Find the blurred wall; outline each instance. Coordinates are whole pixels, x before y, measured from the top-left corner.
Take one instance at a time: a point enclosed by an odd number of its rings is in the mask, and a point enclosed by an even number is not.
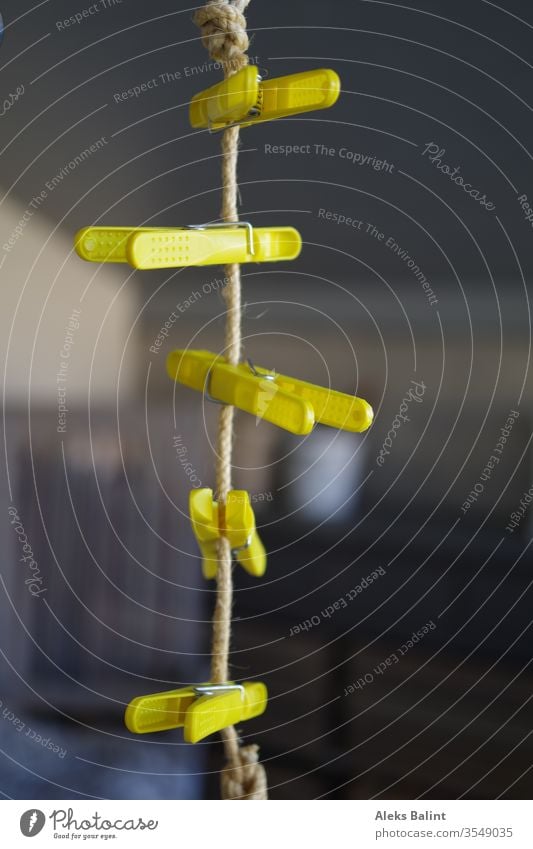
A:
[[[0,355],[5,366],[4,400],[8,404],[46,405],[52,407],[86,405],[89,397],[95,405],[113,403],[118,394],[125,400],[131,399],[135,391],[138,370],[135,323],[138,307],[138,297],[135,288],[125,286],[121,288],[113,269],[84,264],[73,252],[72,233],[38,210],[21,205],[15,195],[4,199],[0,207],[0,231],[7,249],[3,251],[1,260],[2,284],[2,309],[0,313]]]

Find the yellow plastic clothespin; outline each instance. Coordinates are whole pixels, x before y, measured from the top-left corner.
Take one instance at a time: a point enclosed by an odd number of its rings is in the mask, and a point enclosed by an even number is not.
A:
[[[190,104],[190,123],[195,128],[223,129],[235,123],[245,127],[261,122],[330,107],[337,101],[340,91],[340,80],[335,71],[328,69],[312,70],[263,81],[256,66],[247,66],[229,78],[195,95]]]
[[[224,358],[208,351],[175,350],[167,357],[167,371],[171,379],[198,391],[205,392],[210,399],[225,404],[233,405],[244,411],[270,422],[295,434],[304,435],[310,432],[316,422],[347,431],[362,432],[371,425],[373,418],[373,408],[363,399],[253,366],[251,363],[234,366],[227,363]]]
[[[77,233],[75,239],[75,250],[83,260],[101,263],[126,262],[136,269],[150,269],[235,263],[272,262],[296,259],[301,250],[302,240],[298,231],[291,227],[275,227],[255,228],[248,222],[218,224],[192,225],[186,227],[168,228],[86,227]]]
[[[237,560],[249,574],[260,578],[266,571],[266,552],[257,532],[254,514],[248,493],[243,490],[230,490],[224,505],[213,500],[213,491],[207,487],[191,491],[189,500],[191,524],[202,554],[202,566],[204,577],[210,579],[216,576],[218,559],[216,542],[222,535],[227,537]]]
[[[124,719],[126,727],[133,733],[142,734],[163,731],[184,727],[184,742],[195,743],[215,732],[238,723],[261,715],[266,709],[268,697],[267,689],[263,682],[254,682],[218,684],[192,685],[185,688],[136,697],[127,706]]]

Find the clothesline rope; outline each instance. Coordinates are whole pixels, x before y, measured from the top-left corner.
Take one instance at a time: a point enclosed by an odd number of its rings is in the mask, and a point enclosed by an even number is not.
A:
[[[246,28],[246,20],[243,13],[251,0],[221,0],[209,2],[195,13],[194,20],[201,32],[202,42],[213,60],[221,64],[226,77],[230,77],[248,64],[247,52],[249,44]],[[255,745],[241,746],[234,726],[221,731],[227,763],[221,774],[221,789],[223,799],[258,800],[267,799],[267,782],[265,770],[258,760],[259,748]],[[218,541],[217,594],[213,617],[211,682],[224,683],[230,679],[229,660],[233,595],[232,556],[228,539],[222,536]],[[223,290],[226,307],[225,356],[232,365],[240,363],[242,342],[241,321],[241,287],[240,264],[230,264],[225,267],[226,285]],[[222,137],[222,200],[221,219],[225,222],[236,222],[238,218],[238,188],[237,175],[239,127],[235,126],[224,131]],[[217,437],[216,460],[217,501],[224,504],[232,485],[232,456],[234,429],[234,406],[220,407]]]

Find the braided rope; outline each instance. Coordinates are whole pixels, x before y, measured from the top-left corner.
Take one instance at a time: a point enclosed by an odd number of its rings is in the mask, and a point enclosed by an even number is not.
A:
[[[249,44],[243,12],[251,0],[219,0],[219,2],[209,2],[195,13],[194,21],[200,29],[202,42],[213,60],[221,64],[227,78],[248,64],[247,51]],[[268,799],[266,771],[258,761],[258,747],[254,745],[241,747],[234,726],[223,730],[222,735],[227,763],[221,775],[221,790],[223,799],[258,800]],[[224,536],[218,541],[217,594],[213,620],[211,682],[224,683],[229,680],[229,659],[233,594],[231,545]],[[225,266],[226,285],[223,291],[226,308],[225,354],[230,364],[237,365],[241,357],[242,336],[241,331],[241,277],[238,263]],[[238,221],[237,196],[238,192],[237,173],[239,126],[225,130],[222,137],[222,202],[221,219],[226,222]],[[232,486],[231,481],[234,416],[234,406],[222,406],[219,413],[216,468],[217,500],[224,503]]]

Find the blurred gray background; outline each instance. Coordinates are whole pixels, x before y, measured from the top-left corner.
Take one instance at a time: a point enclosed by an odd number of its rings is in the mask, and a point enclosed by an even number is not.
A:
[[[531,793],[530,509],[512,530],[505,530],[533,482],[530,359],[532,242],[524,205],[532,202],[531,91],[533,17],[528,3],[390,2],[252,2],[247,13],[253,60],[269,78],[316,67],[333,67],[342,79],[342,95],[333,109],[243,129],[239,165],[242,218],[260,226],[291,224],[303,234],[304,250],[294,263],[243,266],[245,352],[256,364],[364,397],[375,407],[375,425],[361,437],[319,428],[302,440],[241,414],[237,421],[235,485],[250,490],[269,557],[267,578],[259,582],[236,570],[233,675],[265,680],[272,695],[269,711],[241,729],[262,747],[273,798],[522,797]],[[0,52],[2,93],[0,189],[5,451],[0,690],[2,701],[0,791],[16,798],[175,798],[216,797],[221,752],[215,738],[193,748],[183,744],[179,733],[134,739],[121,724],[124,705],[133,696],[207,678],[213,585],[203,582],[186,512],[190,486],[212,486],[216,408],[168,380],[163,360],[172,348],[223,348],[222,267],[134,273],[128,266],[84,264],[71,250],[75,231],[90,224],[172,226],[216,220],[220,203],[220,135],[190,129],[187,112],[191,96],[221,79],[198,39],[190,7],[165,0],[151,4],[122,0],[67,26],[64,21],[91,4],[48,1],[35,7],[6,0],[1,7],[7,29]],[[8,508],[16,505],[48,591],[31,598]],[[330,606],[380,566],[386,574],[319,625],[290,637],[291,629]],[[72,310],[80,311],[68,359],[66,428],[58,433],[58,372]],[[420,403],[412,402],[383,465],[375,462],[412,382],[424,387]],[[372,672],[430,620],[437,626],[383,675]],[[59,758],[25,732],[30,727],[68,752]],[[162,345],[150,351],[173,311],[179,314]],[[474,187],[477,199],[452,180],[446,167]],[[345,697],[345,688],[367,675],[374,680]],[[511,415],[513,423],[497,455],[493,452]]]

